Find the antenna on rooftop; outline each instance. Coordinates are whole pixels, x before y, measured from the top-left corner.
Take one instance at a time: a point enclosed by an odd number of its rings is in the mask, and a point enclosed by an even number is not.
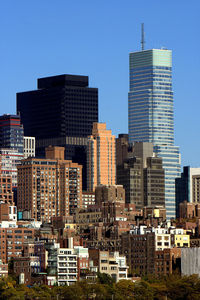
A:
[[[142,23],[141,26],[141,49],[143,52],[145,43],[144,34],[145,36],[144,31],[144,23]]]

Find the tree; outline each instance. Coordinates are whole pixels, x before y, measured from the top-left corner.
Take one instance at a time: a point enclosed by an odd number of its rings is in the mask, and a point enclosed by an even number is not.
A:
[[[99,283],[104,284],[111,285],[115,282],[113,278],[109,275],[105,273],[102,273],[98,272],[97,276]]]
[[[141,280],[143,281],[139,282],[136,282],[134,286],[134,295],[135,299],[140,300],[154,300],[154,293],[153,289],[150,284],[146,281]]]
[[[128,280],[120,280],[115,286],[115,298],[118,299],[133,299],[134,293],[134,283],[132,281]]]

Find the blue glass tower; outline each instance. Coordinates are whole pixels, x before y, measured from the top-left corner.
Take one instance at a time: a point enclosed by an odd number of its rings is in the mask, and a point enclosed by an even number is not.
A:
[[[129,61],[130,80],[129,101],[128,109],[129,121],[129,136],[130,142],[138,141],[147,142],[152,142],[154,146],[154,152],[163,159],[163,166],[165,170],[165,201],[167,212],[167,217],[170,218],[175,217],[176,206],[175,203],[175,178],[180,176],[180,160],[179,147],[174,146],[174,115],[173,102],[172,79],[172,54],[171,50],[159,49],[153,49],[130,53]]]

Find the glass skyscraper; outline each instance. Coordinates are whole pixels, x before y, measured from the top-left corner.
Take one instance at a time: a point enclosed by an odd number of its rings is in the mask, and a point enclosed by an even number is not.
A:
[[[129,59],[130,83],[128,110],[129,120],[129,138],[130,142],[140,141],[145,142],[152,142],[154,146],[154,152],[163,159],[163,166],[165,170],[165,201],[167,212],[167,217],[170,218],[175,217],[176,206],[175,203],[175,178],[180,176],[180,160],[179,147],[174,146],[174,115],[173,102],[172,79],[172,54],[171,50],[161,49],[153,49],[130,53]]]

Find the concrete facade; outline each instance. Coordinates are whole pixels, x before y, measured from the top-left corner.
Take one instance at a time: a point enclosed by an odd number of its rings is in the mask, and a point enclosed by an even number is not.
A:
[[[182,248],[181,251],[181,271],[182,275],[186,275],[188,276],[194,274],[198,274],[199,277],[200,275],[200,247],[195,247],[197,248]]]

